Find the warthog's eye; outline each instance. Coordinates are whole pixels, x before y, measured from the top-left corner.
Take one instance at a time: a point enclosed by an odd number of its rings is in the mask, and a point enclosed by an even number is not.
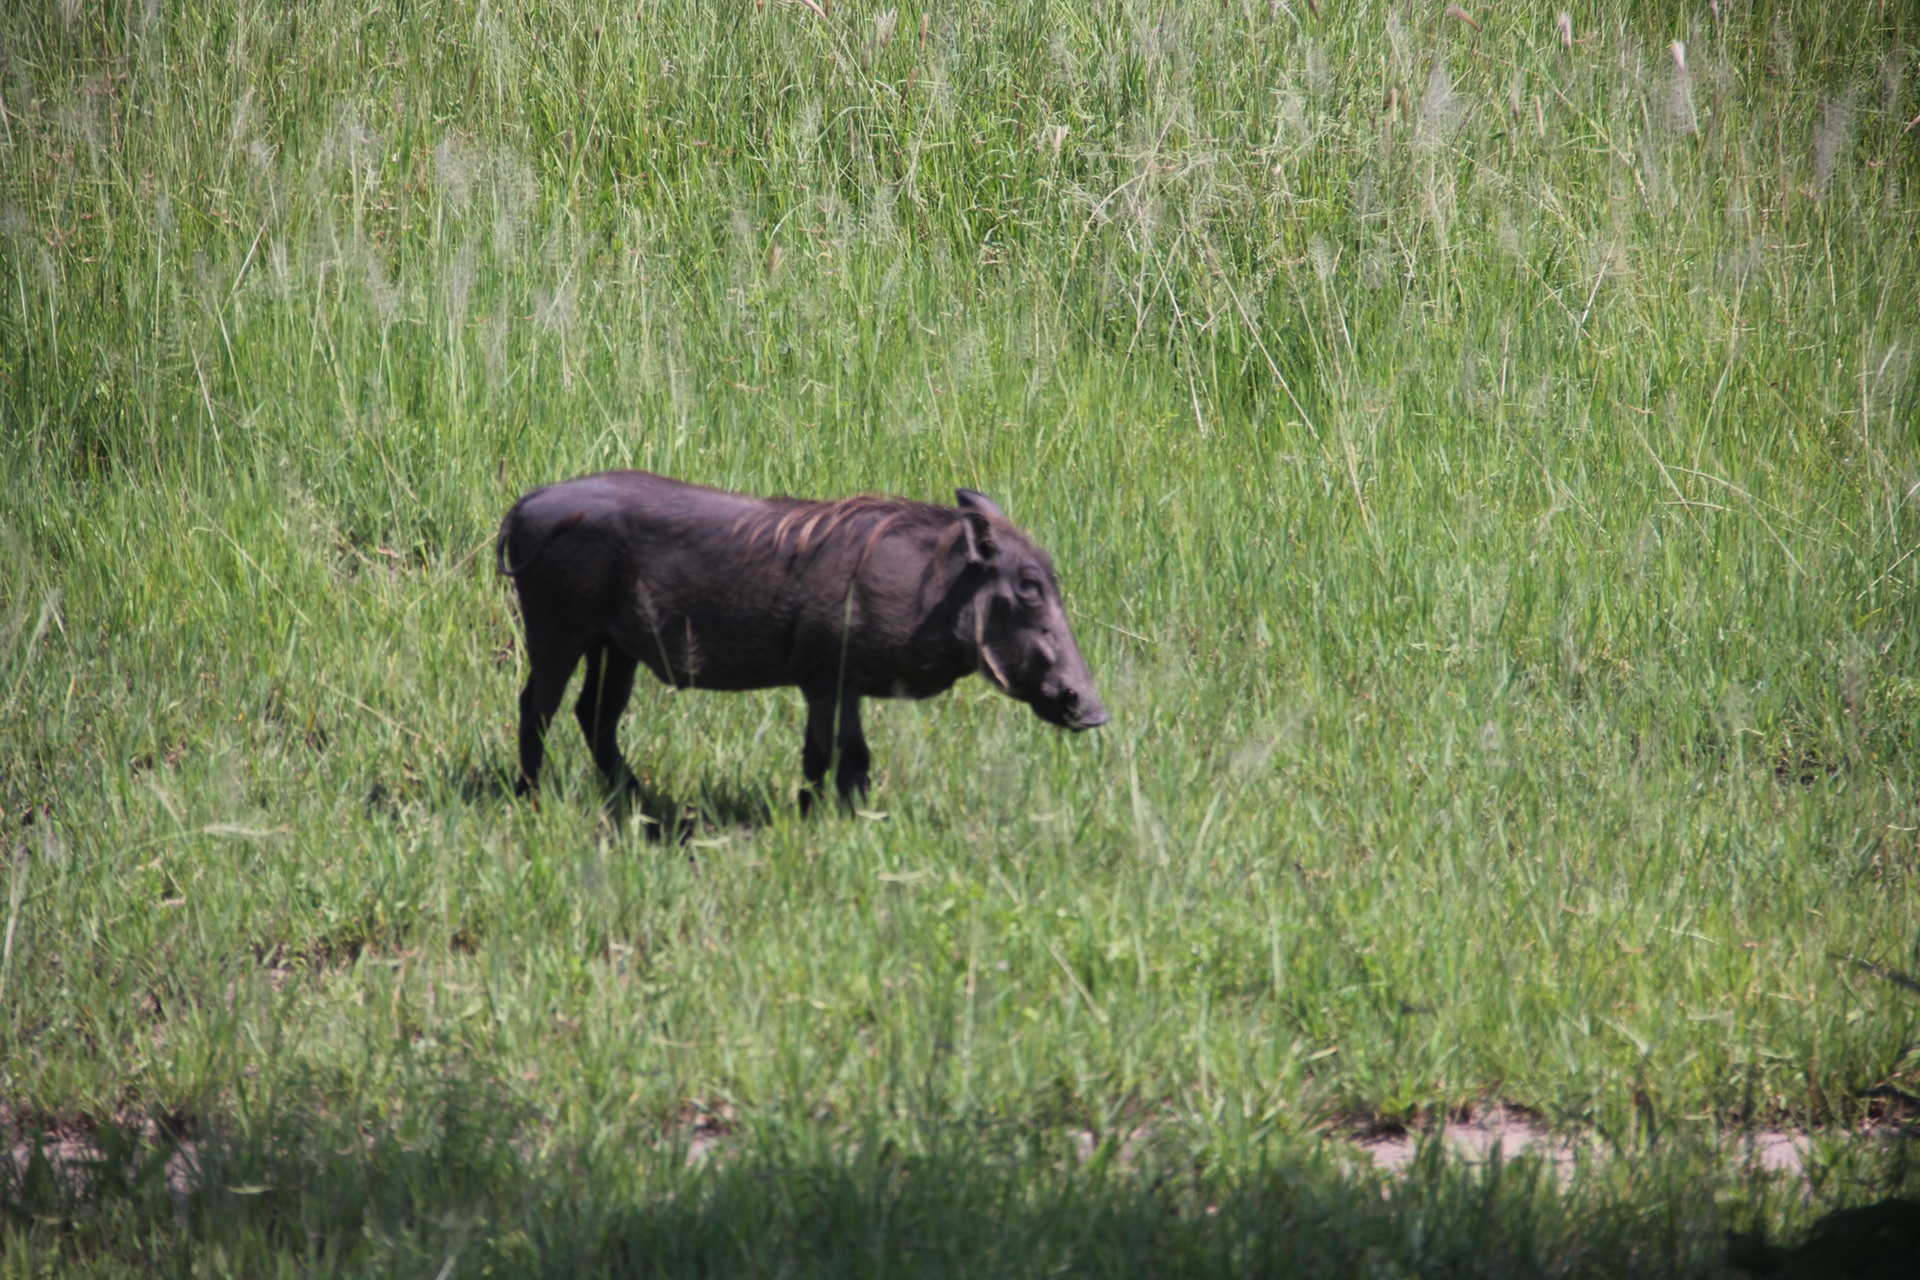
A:
[[[1045,594],[1045,584],[1035,575],[1027,574],[1018,579],[1017,592],[1022,603],[1031,606],[1036,606],[1043,602]]]

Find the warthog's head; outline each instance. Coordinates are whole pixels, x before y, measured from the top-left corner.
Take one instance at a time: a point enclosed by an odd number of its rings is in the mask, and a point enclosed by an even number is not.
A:
[[[1080,732],[1106,723],[1108,719],[1067,620],[1050,558],[1014,526],[991,500],[976,492],[961,488],[956,494],[965,522],[964,552],[980,583],[968,606],[967,619],[980,673],[1001,691],[1030,705],[1044,721]]]

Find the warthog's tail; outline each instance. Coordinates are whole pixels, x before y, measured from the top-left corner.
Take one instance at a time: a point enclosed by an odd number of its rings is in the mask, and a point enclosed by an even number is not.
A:
[[[524,572],[537,562],[556,538],[578,526],[585,517],[585,511],[577,511],[554,525],[526,559],[517,566],[509,567],[506,561],[509,530],[514,513],[510,512],[500,529],[496,542],[496,563],[498,572],[504,576],[514,577]]]

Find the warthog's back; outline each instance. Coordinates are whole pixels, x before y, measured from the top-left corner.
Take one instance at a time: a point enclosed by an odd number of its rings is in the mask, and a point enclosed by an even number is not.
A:
[[[946,669],[943,689],[972,669],[957,654],[916,652],[909,646],[921,620],[918,601],[938,555],[940,534],[957,523],[955,513],[927,505],[868,497],[831,502],[755,498],[634,471],[589,476],[536,491],[517,504],[504,532],[525,612],[563,620],[590,642],[611,640],[676,685],[728,690],[807,684],[823,664],[838,670],[844,653],[862,686],[870,674],[887,688],[911,667],[915,686],[925,685],[929,666]]]

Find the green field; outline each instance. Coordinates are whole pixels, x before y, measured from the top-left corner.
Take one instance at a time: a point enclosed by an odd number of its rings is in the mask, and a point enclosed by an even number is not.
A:
[[[800,3],[60,3],[7,5],[0,39],[0,1275],[1695,1275],[1723,1270],[1727,1230],[1795,1240],[1823,1212],[1920,1191],[1911,1123],[1920,1053],[1920,23],[1903,3],[1626,4],[1473,6],[1242,2]],[[877,814],[798,816],[799,695],[677,693],[643,679],[624,731],[645,803],[610,807],[568,716],[555,726],[542,805],[511,798],[520,647],[491,540],[519,492],[620,465],[766,494],[987,492],[1048,549],[1113,723],[1073,738],[973,680],[934,702],[871,707]],[[1433,1136],[1442,1121],[1498,1106],[1529,1112],[1582,1154],[1473,1163]],[[1372,1168],[1353,1135],[1401,1126],[1430,1135],[1404,1173]],[[1810,1133],[1802,1169],[1763,1169],[1754,1136]]]

